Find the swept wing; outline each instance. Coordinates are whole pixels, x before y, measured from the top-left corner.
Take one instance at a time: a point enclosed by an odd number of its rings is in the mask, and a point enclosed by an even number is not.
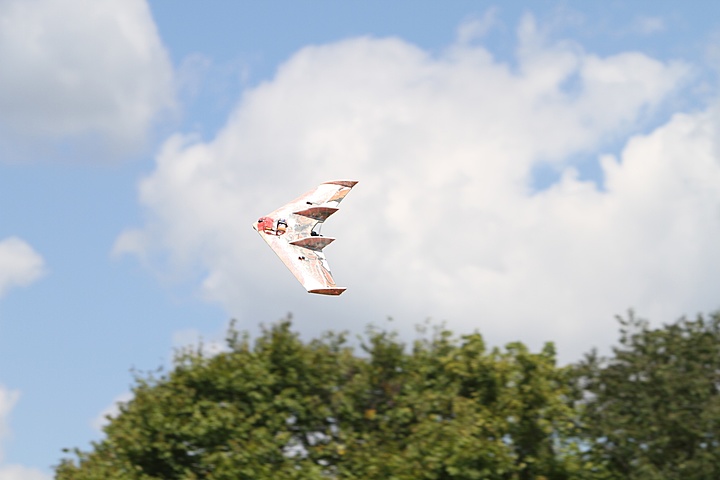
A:
[[[336,239],[319,235],[319,228],[326,219],[338,210],[338,205],[357,182],[345,180],[337,180],[321,184],[285,205],[259,219],[252,226],[268,244],[309,293],[332,295],[339,295],[346,289],[336,285],[324,254],[323,249]]]

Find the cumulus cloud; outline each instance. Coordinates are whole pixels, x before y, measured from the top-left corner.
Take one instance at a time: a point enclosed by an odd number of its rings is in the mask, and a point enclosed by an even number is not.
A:
[[[639,132],[654,110],[687,80],[690,67],[680,62],[663,62],[634,51],[599,57],[571,41],[552,41],[541,34],[530,15],[519,24],[517,54],[512,64],[500,61],[480,45],[460,42],[435,55],[399,39],[359,38],[302,49],[280,67],[275,78],[247,92],[223,129],[208,143],[178,133],[167,140],[156,158],[156,170],[141,181],[138,195],[149,216],[146,225],[123,233],[116,244],[116,252],[134,252],[170,268],[201,268],[203,293],[246,324],[277,319],[292,311],[305,331],[351,328],[392,315],[395,327],[408,332],[427,316],[444,321],[455,331],[481,330],[493,344],[519,339],[535,347],[548,340],[557,341],[563,359],[573,359],[594,345],[605,347],[617,337],[614,316],[630,307],[655,320],[669,321],[679,315],[719,307],[711,287],[720,281],[720,168],[716,146],[718,114],[714,108],[697,114],[677,114],[651,133]],[[351,287],[341,298],[309,297],[250,228],[249,223],[318,183],[339,177],[361,181],[326,225],[325,233],[339,238],[326,252],[338,283]],[[542,191],[533,188],[533,169],[549,163],[562,172],[560,180]],[[571,159],[596,157],[603,177],[590,181],[579,176]],[[619,155],[602,154],[604,146],[621,138],[628,142]]]
[[[457,30],[457,42],[461,44],[466,44],[483,37],[489,33],[499,22],[497,18],[498,11],[497,6],[489,9],[481,16],[475,16],[468,19],[461,24]]]
[[[634,30],[641,34],[646,35],[650,35],[658,33],[664,31],[666,28],[665,21],[661,17],[647,16],[641,16],[636,19],[634,23]]]
[[[0,447],[1,447],[3,442],[9,437],[10,431],[7,422],[7,418],[10,412],[15,405],[19,397],[19,392],[7,390],[0,384]],[[3,450],[0,448],[0,464],[2,462],[4,454]]]
[[[46,141],[61,141],[80,140],[86,143],[101,141],[125,150],[136,148],[142,142],[154,117],[173,104],[173,75],[168,56],[161,42],[145,0],[108,0],[100,2],[92,0],[5,0],[0,3],[0,144],[5,147],[7,161],[7,147]]]
[[[11,411],[19,399],[19,392],[8,390],[0,384],[0,477],[4,480],[49,480],[51,477],[40,470],[19,465],[3,463],[3,444],[9,437],[11,432],[7,424],[7,419]]]
[[[227,343],[223,336],[225,334],[219,335],[214,335],[208,338],[195,329],[185,329],[173,333],[172,340],[173,347],[177,350],[183,350],[190,349],[195,352],[199,352],[206,357],[211,357],[223,352],[228,351]]]
[[[110,422],[108,417],[112,418],[116,417],[120,412],[120,406],[125,403],[131,400],[133,397],[131,392],[125,392],[115,397],[111,403],[104,409],[90,422],[93,429],[100,431]]]
[[[37,469],[25,467],[20,465],[8,465],[4,466],[0,465],[0,477],[4,480],[51,480],[51,476]]]
[[[0,298],[4,294],[7,289],[14,286],[24,286],[29,284],[41,277],[45,270],[43,258],[36,252],[24,241],[16,237],[11,237],[0,241]]]
[[[190,349],[195,352],[200,351],[205,356],[210,357],[228,350],[223,336],[224,332],[215,335],[211,338],[206,338],[197,329],[185,329],[175,332],[172,336],[172,344],[175,350],[179,350]],[[91,427],[99,432],[109,423],[109,418],[115,418],[120,412],[120,406],[126,403],[133,399],[133,392],[125,392],[116,396],[109,405],[102,410],[90,423]],[[169,358],[170,362],[173,358]]]
[[[11,286],[23,286],[31,283],[44,274],[44,262],[41,256],[34,251],[27,243],[15,237],[11,237],[0,241],[0,298]],[[20,465],[4,463],[4,452],[3,448],[6,441],[10,439],[11,433],[8,423],[8,417],[19,399],[20,393],[14,390],[9,390],[0,384],[0,477],[4,480],[49,480],[50,476],[39,470]]]

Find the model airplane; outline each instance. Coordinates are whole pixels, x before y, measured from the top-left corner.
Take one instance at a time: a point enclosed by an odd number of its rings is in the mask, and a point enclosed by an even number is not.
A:
[[[253,227],[275,252],[309,293],[329,295],[340,295],[347,288],[336,286],[322,249],[336,239],[319,235],[319,228],[326,219],[338,210],[338,205],[357,182],[341,180],[324,183],[287,204],[259,219]]]

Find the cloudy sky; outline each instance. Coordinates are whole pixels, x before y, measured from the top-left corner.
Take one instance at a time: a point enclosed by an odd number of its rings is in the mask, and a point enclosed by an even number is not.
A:
[[[212,347],[233,317],[249,332],[292,313],[296,327],[307,339],[329,328],[360,333],[368,323],[395,328],[412,341],[417,323],[442,322],[459,334],[479,330],[493,346],[520,339],[535,350],[548,340],[556,343],[561,363],[575,360],[595,346],[605,352],[618,336],[614,316],[632,308],[656,324],[720,308],[720,102],[720,7],[680,7],[677,2],[604,2],[596,7],[556,1],[510,2],[351,1],[182,3],[171,0],[0,0],[0,477],[4,480],[47,480],[64,447],[83,447],[100,438],[103,415],[128,396],[133,370],[148,371],[169,363],[173,349],[203,339]],[[250,227],[251,222],[325,180],[352,179],[360,181],[323,230],[339,240],[326,250],[336,281],[349,290],[337,298],[308,295]]]

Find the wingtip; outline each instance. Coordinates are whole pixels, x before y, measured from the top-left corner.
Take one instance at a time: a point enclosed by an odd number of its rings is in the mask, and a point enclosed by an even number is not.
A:
[[[336,180],[332,181],[324,182],[326,184],[331,184],[338,185],[350,188],[354,187],[358,182],[359,181],[349,180]]]
[[[324,288],[320,288],[308,290],[308,293],[320,294],[325,295],[337,296],[343,293],[346,289],[346,287],[328,287]]]

